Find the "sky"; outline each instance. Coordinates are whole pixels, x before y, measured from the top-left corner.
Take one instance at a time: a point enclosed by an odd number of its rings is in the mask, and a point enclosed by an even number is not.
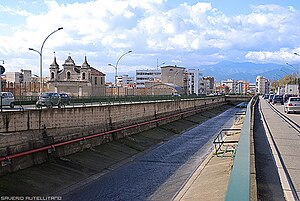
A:
[[[0,0],[0,60],[4,60],[6,72],[18,72],[22,69],[31,69],[33,73],[39,75],[39,56],[37,52],[31,51],[27,48],[40,49],[43,42],[49,34],[58,28],[63,26],[63,29],[52,34],[46,41],[43,47],[43,76],[49,75],[49,66],[52,62],[55,54],[60,68],[69,55],[73,58],[77,65],[81,65],[86,55],[90,65],[107,74],[114,73],[115,69],[107,64],[116,64],[121,55],[131,50],[133,52],[125,55],[118,64],[118,74],[126,74],[137,69],[154,69],[161,64],[183,66],[187,68],[195,68],[201,65],[212,64],[223,61],[284,64],[287,62],[291,64],[300,62],[300,56],[295,55],[294,51],[300,53],[300,0],[213,0],[209,1],[159,0],[58,0]]]

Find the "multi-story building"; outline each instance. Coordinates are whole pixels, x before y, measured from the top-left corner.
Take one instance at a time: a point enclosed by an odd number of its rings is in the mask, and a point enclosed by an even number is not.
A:
[[[257,76],[256,79],[256,94],[264,94],[269,93],[270,89],[270,81],[266,78],[262,76]]]
[[[237,80],[227,79],[229,80],[225,80],[221,83],[225,88],[223,89],[227,89],[225,91],[226,94],[243,94],[245,90],[245,82],[242,80]]]
[[[202,74],[199,69],[189,69],[187,70],[188,76],[188,94],[197,94],[195,95],[203,94],[204,92],[204,86],[202,78]]]
[[[155,70],[151,69],[153,70],[136,70],[136,87],[139,88],[145,88],[145,83],[148,82],[156,81],[156,82],[161,80],[161,70]]]
[[[32,75],[31,70],[21,70],[21,72],[7,72],[5,75],[7,83],[8,82],[18,83],[22,83],[27,82],[27,83],[31,82]]]
[[[170,84],[174,85],[177,89],[178,93],[183,94],[187,94],[188,72],[187,74],[185,67],[177,67],[176,65],[174,66],[165,66],[161,67],[161,82],[163,83]]]
[[[244,82],[243,89],[243,94],[251,93],[250,88],[250,82]]]
[[[203,77],[204,89],[204,93],[206,94],[210,94],[214,92],[215,90],[215,84],[214,77],[208,76],[207,77]]]
[[[121,75],[123,76],[118,76],[116,77],[117,85],[118,86],[130,85],[134,84],[134,78],[130,77],[128,76],[130,75]]]
[[[48,82],[48,87],[50,91],[63,92],[69,93],[74,96],[105,96],[105,74],[90,66],[87,61],[86,56],[83,63],[81,66],[76,65],[73,59],[69,55],[67,59],[66,59],[62,69],[60,69],[55,56],[53,62],[50,66],[50,78]]]

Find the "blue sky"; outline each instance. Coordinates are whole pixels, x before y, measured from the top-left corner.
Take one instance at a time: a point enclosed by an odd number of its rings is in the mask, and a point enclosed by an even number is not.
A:
[[[114,69],[106,65],[110,63],[115,63],[121,54],[131,49],[133,53],[123,58],[119,64],[120,75],[140,69],[156,68],[156,62],[192,68],[205,64],[211,64],[226,60],[237,62],[271,63],[300,63],[300,57],[295,56],[293,52],[300,52],[300,0],[233,0],[191,1],[177,0],[97,0],[92,1],[84,0],[59,0],[55,1],[47,0],[37,0],[33,1],[21,0],[0,0],[0,60],[4,59],[6,71],[20,71],[20,69],[31,69],[34,74],[39,74],[38,54],[28,50],[29,46],[38,50],[46,36],[59,27],[64,27],[64,29],[52,35],[45,44],[43,51],[43,69],[44,75],[48,75],[48,68],[53,59],[54,51],[60,67],[69,54],[78,65],[82,64],[84,56],[88,56],[89,64],[105,73],[113,73]]]

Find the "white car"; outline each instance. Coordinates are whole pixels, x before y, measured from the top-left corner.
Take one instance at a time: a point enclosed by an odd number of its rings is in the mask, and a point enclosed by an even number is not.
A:
[[[300,112],[300,97],[289,97],[288,101],[284,103],[284,112],[288,113],[293,112],[293,113],[298,112]]]
[[[5,106],[10,106],[10,108],[14,108],[15,102],[13,94],[10,92],[0,92],[0,107]]]

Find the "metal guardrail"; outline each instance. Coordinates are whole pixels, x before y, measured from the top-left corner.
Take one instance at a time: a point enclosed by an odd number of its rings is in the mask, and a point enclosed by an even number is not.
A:
[[[96,103],[100,104],[104,103],[109,104],[125,102],[135,102],[161,100],[172,100],[191,99],[195,99],[208,97],[211,98],[221,97],[219,96],[213,96],[197,95],[199,96],[193,95],[184,95],[180,96],[164,95],[156,95],[154,96],[85,96],[81,97],[77,96],[72,96],[71,99],[71,104],[82,103],[86,104],[89,103]],[[35,104],[38,99],[38,96],[24,96],[20,97],[15,97],[15,101],[16,105],[21,105],[19,104],[28,105]]]
[[[238,141],[236,140],[225,140],[225,137],[226,135],[241,131],[241,129],[227,128],[226,129],[222,129],[216,137],[213,142],[216,156],[218,157],[221,153],[221,156],[224,157],[227,152],[232,152],[232,156],[236,155],[235,154],[235,146],[237,145]],[[231,149],[227,149],[230,147],[231,147]],[[223,148],[225,149],[222,149]]]
[[[249,103],[248,102],[246,114],[243,126],[241,131],[240,138],[238,145],[234,162],[229,181],[225,201],[250,201],[250,145],[251,123],[252,108],[254,101],[253,97]]]

